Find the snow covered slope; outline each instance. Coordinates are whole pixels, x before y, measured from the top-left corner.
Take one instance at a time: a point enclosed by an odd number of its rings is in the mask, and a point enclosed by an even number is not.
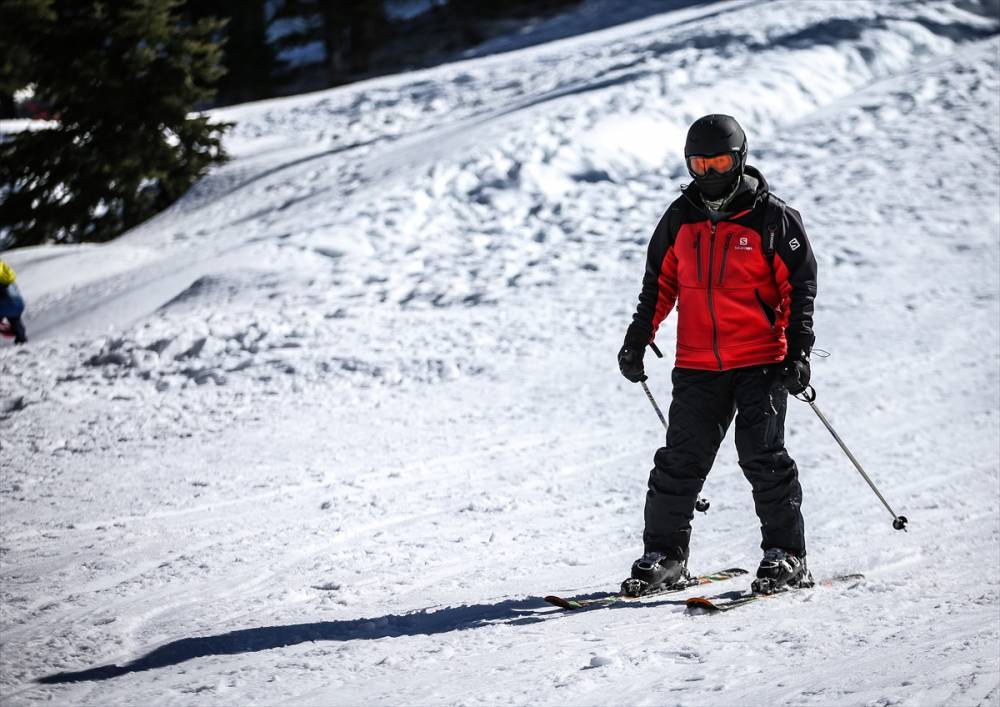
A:
[[[0,693],[3,703],[272,704],[1000,704],[1000,51],[995,14],[971,2],[735,2],[696,5],[581,37],[325,92],[226,109],[218,116],[239,123],[229,141],[236,160],[207,177],[178,205],[110,245],[8,251],[30,306],[30,347],[0,349]],[[663,432],[639,389],[620,378],[614,359],[638,292],[648,234],[686,176],[679,153],[687,123],[712,110],[737,114],[749,132],[751,160],[803,215],[819,259],[818,345],[834,354],[813,364],[819,403],[912,527],[900,534],[806,405],[790,405],[788,445],[802,472],[811,567],[817,576],[863,571],[864,586],[791,595],[716,617],[689,615],[672,600],[576,614],[552,613],[539,597],[547,593],[583,594],[612,589],[640,551],[644,482]],[[729,441],[705,487],[713,508],[695,522],[693,569],[756,564],[759,536],[751,498]],[[663,404],[669,397],[669,362],[649,361],[650,384]],[[669,321],[658,337],[665,352],[674,344]]]

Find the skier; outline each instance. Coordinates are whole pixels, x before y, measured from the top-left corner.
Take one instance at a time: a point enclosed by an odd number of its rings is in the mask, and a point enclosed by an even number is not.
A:
[[[27,342],[26,331],[21,319],[25,306],[24,302],[17,287],[14,283],[16,278],[14,271],[8,264],[0,260],[0,321],[7,319],[6,331],[14,335],[14,344],[23,344]]]
[[[693,181],[669,207],[652,234],[637,308],[618,356],[620,371],[631,382],[645,381],[643,354],[671,309],[677,308],[677,346],[666,444],[655,453],[645,504],[644,555],[632,565],[631,576],[653,588],[677,584],[688,577],[687,564],[694,505],[735,413],[738,462],[752,487],[755,509],[761,524],[763,557],[752,586],[755,592],[769,593],[787,586],[810,586],[813,580],[807,568],[798,471],[783,442],[787,396],[805,391],[810,379],[809,354],[815,340],[812,327],[817,265],[799,213],[771,194],[762,173],[747,164],[747,139],[734,117],[718,114],[701,117],[689,129],[685,146],[686,165]]]

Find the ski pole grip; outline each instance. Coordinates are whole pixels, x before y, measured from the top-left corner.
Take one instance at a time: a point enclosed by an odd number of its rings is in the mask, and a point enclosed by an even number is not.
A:
[[[663,358],[663,354],[658,348],[655,343],[651,342],[650,341],[649,346],[654,353],[658,358]]]

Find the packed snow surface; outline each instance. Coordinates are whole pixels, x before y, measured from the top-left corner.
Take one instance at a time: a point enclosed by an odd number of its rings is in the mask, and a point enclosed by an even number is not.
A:
[[[547,44],[313,94],[219,110],[216,117],[237,122],[227,142],[234,159],[208,176],[174,207],[111,244],[8,251],[29,305],[29,346],[0,349],[0,698],[4,704],[369,704],[1000,705],[1000,43],[994,6],[986,2],[738,1],[671,5],[671,12]],[[802,215],[819,258],[818,346],[832,354],[813,363],[817,402],[911,528],[901,534],[807,405],[791,401],[786,442],[801,471],[811,567],[817,578],[864,572],[865,583],[798,592],[716,616],[689,614],[677,597],[586,612],[561,612],[541,601],[548,592],[577,597],[615,589],[640,551],[645,477],[664,432],[640,389],[620,378],[614,359],[638,293],[649,233],[687,176],[679,153],[688,123],[707,111],[736,114],[750,135],[750,160]],[[754,568],[760,556],[758,522],[730,438],[705,487],[712,509],[695,520],[691,569]],[[671,317],[658,334],[665,362],[646,356],[651,389],[666,405],[674,335]],[[710,593],[747,587],[738,579]]]

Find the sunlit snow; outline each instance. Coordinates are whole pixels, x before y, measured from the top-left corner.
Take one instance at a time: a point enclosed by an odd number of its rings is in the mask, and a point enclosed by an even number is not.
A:
[[[1000,697],[1000,41],[991,3],[780,0],[671,5],[674,11],[551,43],[325,91],[214,111],[237,124],[226,143],[235,159],[206,177],[177,205],[110,244],[6,251],[29,305],[29,346],[0,348],[0,692],[3,704],[373,704],[996,705]],[[789,403],[787,444],[801,471],[811,568],[817,577],[860,571],[865,584],[801,592],[718,616],[691,616],[677,599],[565,614],[541,602],[545,594],[583,595],[615,589],[640,551],[646,475],[664,432],[640,389],[621,378],[614,359],[638,295],[649,234],[687,176],[680,155],[687,124],[708,111],[737,115],[749,134],[750,160],[803,216],[819,261],[818,346],[832,355],[812,363],[817,401],[911,528],[901,534],[806,404]],[[760,557],[758,521],[730,437],[705,487],[712,509],[695,520],[691,569],[754,568]],[[646,356],[651,389],[663,406],[670,396],[670,352],[665,362]],[[659,348],[673,351],[673,317],[660,329]]]

